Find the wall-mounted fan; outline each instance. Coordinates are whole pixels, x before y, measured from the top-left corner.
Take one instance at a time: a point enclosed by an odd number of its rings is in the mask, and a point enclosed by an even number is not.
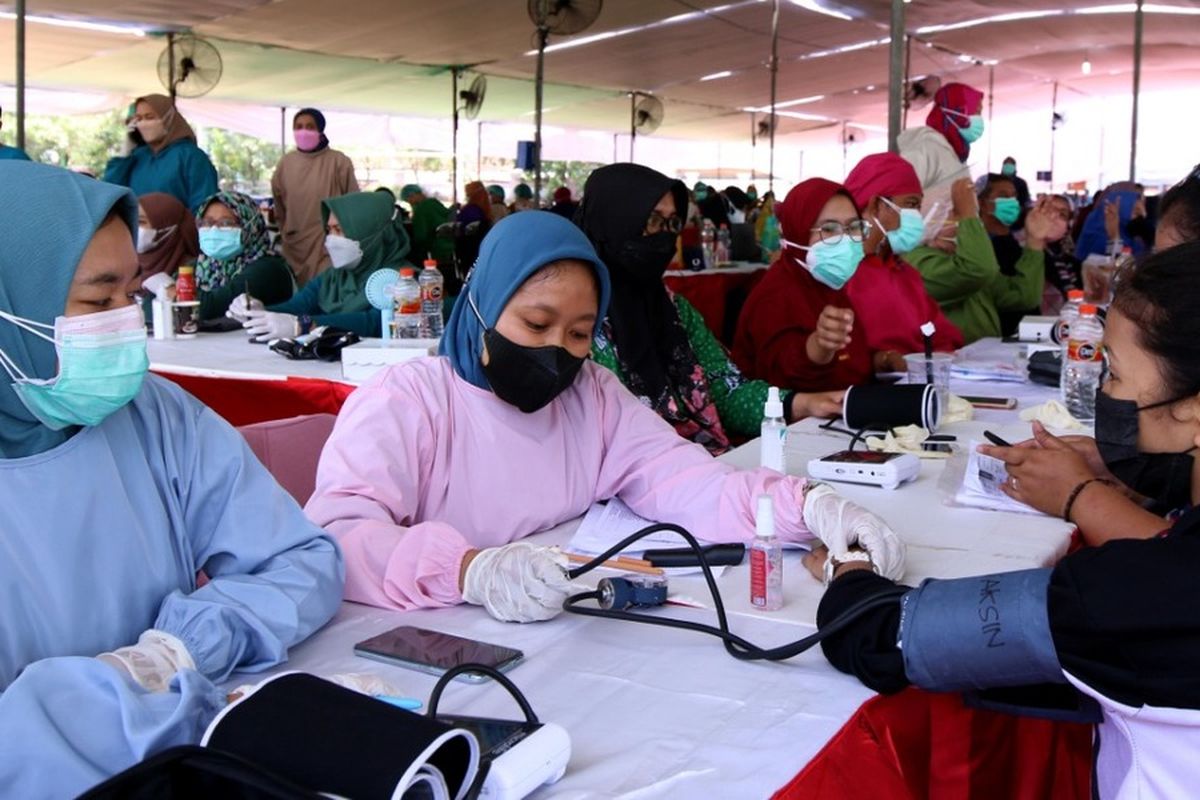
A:
[[[480,112],[486,95],[487,81],[485,75],[477,75],[468,89],[460,91],[458,87],[460,77],[467,67],[463,66],[451,66],[452,92],[452,202],[457,204],[458,172],[458,151],[457,146],[460,114],[473,121]]]
[[[544,57],[549,35],[570,35],[581,32],[593,24],[600,15],[604,0],[528,0],[527,10],[530,19],[536,27],[537,43],[537,62],[535,84],[535,142],[534,146],[535,176],[535,197],[540,203],[542,180],[541,156],[544,73]]]
[[[935,75],[930,75],[908,83],[905,90],[905,107],[912,109],[920,108],[932,102],[935,94],[941,87],[942,83],[941,78]]]
[[[665,110],[663,102],[657,97],[639,92],[630,93],[631,107],[630,132],[630,160],[634,161],[634,146],[637,135],[648,135],[656,131],[663,121]]]
[[[214,88],[222,77],[223,63],[219,51],[208,41],[189,34],[179,35],[169,32],[167,46],[160,55],[157,64],[157,71],[160,81],[173,100],[178,96],[192,98],[203,96]]]
[[[373,307],[380,311],[382,326],[382,338],[386,340],[392,338],[392,322],[394,315],[394,306],[393,289],[400,279],[400,275],[397,270],[390,268],[382,268],[377,270],[369,277],[364,289],[365,297]]]

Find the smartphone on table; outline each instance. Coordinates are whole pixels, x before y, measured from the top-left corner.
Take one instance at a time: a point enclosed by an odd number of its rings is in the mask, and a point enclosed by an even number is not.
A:
[[[454,667],[468,663],[483,664],[503,673],[507,671],[524,659],[523,651],[441,632],[410,626],[401,626],[355,644],[354,653],[358,656],[439,676]],[[455,679],[478,684],[488,680],[487,676],[473,673],[457,675]]]

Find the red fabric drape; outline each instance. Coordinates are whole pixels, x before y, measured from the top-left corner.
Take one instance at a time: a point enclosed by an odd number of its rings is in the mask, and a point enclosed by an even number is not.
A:
[[[685,277],[668,272],[664,278],[665,284],[671,291],[684,297],[694,306],[704,319],[709,330],[728,347],[732,345],[732,335],[736,328],[736,317],[750,292],[766,273],[766,268],[752,272],[723,272],[715,270]]]
[[[280,381],[266,380],[251,380],[158,373],[175,382],[208,406],[235,427],[261,422],[319,413],[337,414],[355,386],[325,380],[295,377]]]
[[[912,688],[895,695],[875,697],[864,705],[798,776],[774,795],[774,800],[798,800],[805,798],[886,798],[890,800],[989,800],[996,798],[1083,800],[1090,799],[1092,726],[1074,723],[1060,723],[967,708],[958,694],[931,693]]]

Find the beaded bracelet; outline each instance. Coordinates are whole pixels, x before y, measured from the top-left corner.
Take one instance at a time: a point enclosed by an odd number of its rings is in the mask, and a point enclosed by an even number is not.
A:
[[[1093,483],[1102,483],[1111,487],[1114,485],[1112,481],[1105,478],[1092,478],[1081,482],[1076,485],[1069,495],[1065,505],[1062,517],[1064,521],[1071,522],[1070,515],[1076,500],[1085,487]]]

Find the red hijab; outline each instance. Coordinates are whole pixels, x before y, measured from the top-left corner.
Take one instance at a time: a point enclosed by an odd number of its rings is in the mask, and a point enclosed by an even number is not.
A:
[[[970,145],[961,137],[960,130],[969,126],[970,122],[968,117],[982,112],[984,95],[980,91],[961,83],[950,83],[945,85],[935,93],[933,107],[926,118],[926,125],[941,133],[952,146],[960,160],[965,163],[970,151]],[[947,113],[942,109],[948,109],[951,113]]]
[[[841,185],[822,178],[811,178],[793,187],[782,202],[775,206],[775,213],[780,225],[783,238],[794,244],[807,246],[821,211],[827,202],[840,192],[853,202],[853,198]],[[793,247],[783,246],[780,258],[797,266],[802,266],[798,262],[804,260],[804,251]]]
[[[145,194],[138,198],[139,205],[144,209],[150,226],[159,232],[152,249],[138,255],[139,266],[143,277],[165,272],[172,275],[180,265],[194,264],[199,253],[198,232],[194,216],[177,198],[165,193],[156,192]]]

